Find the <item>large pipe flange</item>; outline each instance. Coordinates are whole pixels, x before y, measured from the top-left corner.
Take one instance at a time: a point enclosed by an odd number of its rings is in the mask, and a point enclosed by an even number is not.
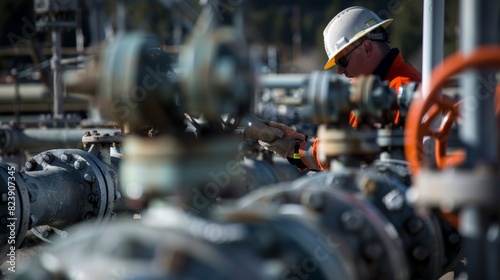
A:
[[[245,209],[265,209],[273,205],[283,212],[292,211],[301,215],[308,220],[315,221],[315,227],[325,229],[325,236],[335,236],[339,241],[337,248],[333,247],[332,250],[346,250],[349,260],[356,265],[356,269],[354,279],[407,279],[409,275],[402,245],[396,230],[382,214],[366,200],[360,197],[351,191],[315,186],[310,177],[295,180],[293,184],[284,183],[271,188],[258,190],[246,196],[239,201],[239,207]]]
[[[248,233],[241,224],[223,225],[187,215],[177,209],[156,209],[156,214],[151,217],[144,215],[142,223],[138,221],[120,221],[104,226],[80,225],[70,229],[71,238],[56,243],[32,261],[32,265],[19,273],[23,278],[51,279],[55,277],[75,275],[88,279],[102,280],[107,279],[240,279],[248,280],[263,279],[279,279],[280,267],[273,263],[267,263],[254,253],[254,248],[245,244]]]
[[[1,227],[7,231],[0,233],[0,239],[5,239],[5,246],[1,248],[2,254],[10,250],[10,244],[16,248],[20,246],[29,228],[35,228],[34,234],[41,233],[42,240],[46,239],[38,226],[48,226],[53,230],[49,232],[60,232],[59,230],[80,221],[92,221],[99,224],[114,219],[115,213],[125,209],[121,196],[118,181],[118,158],[112,158],[113,165],[106,165],[95,156],[87,152],[76,149],[49,150],[35,156],[26,162],[23,171],[16,172],[13,167],[4,164],[0,166],[1,186],[0,193],[2,197],[2,208],[0,208],[0,222],[9,225],[9,223],[15,224],[15,228]]]
[[[0,245],[0,261],[12,259],[15,267],[15,251],[21,244],[27,231],[29,230],[30,218],[30,197],[22,178],[15,168],[4,163],[0,163]]]
[[[118,158],[112,157],[113,165],[106,165],[93,154],[77,149],[60,149],[56,150],[50,150],[34,156],[25,166],[26,174],[28,178],[39,179],[47,178],[55,190],[59,189],[60,192],[67,188],[73,191],[77,188],[79,195],[76,201],[71,202],[77,205],[80,205],[78,209],[74,209],[80,214],[71,223],[80,220],[94,221],[98,223],[110,221],[115,215],[115,209],[123,210],[123,204],[120,200],[121,195],[118,183]],[[48,170],[55,170],[49,173],[53,175],[47,176]]]
[[[406,194],[411,183],[411,175],[408,165],[398,161],[383,162],[385,161],[378,161],[357,171],[345,170],[345,172],[327,173],[319,173],[312,177],[299,179],[292,184],[292,188],[301,189],[311,186],[317,186],[348,191],[363,198],[391,223],[397,231],[400,238],[409,267],[409,273],[412,279],[435,279],[449,270],[450,266],[458,260],[462,253],[461,239],[457,232],[448,226],[447,222],[443,220],[441,216],[432,214],[428,215],[422,215],[410,204],[406,200]]]

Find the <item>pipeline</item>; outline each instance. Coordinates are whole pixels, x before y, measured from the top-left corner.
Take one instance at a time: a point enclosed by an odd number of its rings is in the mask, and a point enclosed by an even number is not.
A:
[[[82,138],[89,129],[77,128],[26,128],[24,129],[12,126],[2,126],[0,129],[0,153],[17,153],[22,150],[31,152],[32,153],[38,153],[55,147],[62,148],[83,148],[82,142]],[[111,129],[100,129],[100,132],[110,134],[119,133],[119,131]]]
[[[35,156],[26,163],[23,170],[16,170],[12,167],[4,163],[0,164],[2,204],[0,218],[2,225],[0,236],[2,240],[0,251],[4,257],[10,249],[10,244],[20,246],[28,230],[42,226],[48,226],[56,229],[52,233],[80,221],[90,221],[99,224],[115,219],[116,213],[126,210],[117,179],[120,159],[114,155],[110,158],[112,164],[106,164],[96,156],[91,153],[76,149],[58,149],[46,151]],[[8,231],[4,224],[10,221],[14,221],[16,225],[15,231]],[[13,239],[12,243],[4,242]],[[15,211],[8,210],[12,207]]]
[[[128,278],[289,279],[434,279],[449,271],[461,256],[461,235],[438,214],[418,215],[416,208],[405,200],[411,191],[412,179],[409,167],[401,156],[403,128],[392,124],[394,108],[411,102],[414,93],[399,96],[373,77],[364,77],[354,84],[329,72],[313,72],[302,86],[305,92],[302,111],[305,121],[318,123],[321,159],[330,163],[330,170],[275,185],[260,186],[235,202],[218,200],[222,190],[232,190],[238,187],[241,170],[234,160],[239,140],[233,134],[209,125],[200,130],[195,139],[185,137],[183,126],[178,123],[183,113],[202,115],[212,124],[216,124],[223,112],[241,119],[248,110],[251,90],[244,54],[245,46],[228,26],[215,28],[218,22],[214,10],[205,10],[192,43],[184,56],[189,75],[178,80],[164,79],[141,100],[133,99],[141,96],[129,95],[135,87],[152,77],[146,75],[149,56],[145,53],[147,42],[140,37],[119,37],[108,50],[110,54],[101,66],[100,95],[104,104],[116,101],[127,102],[128,115],[114,114],[114,120],[137,127],[147,124],[157,125],[163,133],[157,137],[131,136],[123,141],[124,155],[119,174],[124,193],[129,200],[145,207],[141,221],[121,221],[100,227],[84,224],[67,230],[72,237],[55,244],[43,255],[35,258],[32,266],[20,276],[26,278],[49,279],[74,275],[95,279]],[[46,152],[16,180],[23,181],[28,174],[58,168],[82,176],[76,167],[63,165],[63,155],[53,150],[49,156]],[[114,209],[110,184],[100,194],[107,193],[108,203],[93,211],[105,214]],[[360,125],[353,129],[346,121],[354,110]],[[20,198],[29,197],[30,184],[18,190]],[[91,148],[87,151],[93,155],[106,153],[100,148]],[[110,163],[107,157],[93,163],[99,167]],[[75,216],[60,218],[62,225],[68,225]],[[103,138],[89,135],[87,140],[99,142]],[[86,212],[74,207],[79,219]],[[176,96],[184,97],[179,103],[173,102]],[[104,172],[105,167],[91,170]],[[24,211],[19,218],[32,213]],[[103,182],[111,180],[103,174]]]

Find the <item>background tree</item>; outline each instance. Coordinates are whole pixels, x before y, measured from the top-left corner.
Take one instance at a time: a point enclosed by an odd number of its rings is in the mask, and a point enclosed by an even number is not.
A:
[[[394,18],[394,22],[389,28],[391,34],[391,46],[398,46],[405,56],[419,70],[421,66],[422,25],[423,18],[422,0],[341,0],[335,1],[313,0],[304,1],[300,0],[248,0],[242,2],[245,13],[246,37],[249,42],[263,50],[262,55],[264,63],[267,57],[267,49],[278,51],[279,72],[306,72],[321,69],[327,60],[323,44],[323,30],[335,14],[350,6],[358,5],[370,8],[382,18]],[[128,30],[141,29],[156,33],[166,45],[172,44],[172,17],[175,12],[168,9],[157,0],[123,0],[127,8]],[[0,5],[0,70],[6,71],[20,61],[29,62],[29,58],[15,58],[2,56],[1,51],[12,47],[7,34],[22,34],[23,18],[33,20],[33,0],[2,0]],[[445,19],[444,52],[445,56],[457,50],[458,0],[447,0],[445,4]],[[105,1],[107,14],[110,21],[114,20],[116,6],[115,1]],[[64,35],[63,46],[74,46],[74,33],[68,32]],[[199,0],[182,0],[193,8],[195,14],[200,12]],[[37,34],[36,38],[50,46],[50,37],[45,34]],[[84,30],[88,35],[88,27],[84,25]],[[186,35],[188,30],[183,30]]]

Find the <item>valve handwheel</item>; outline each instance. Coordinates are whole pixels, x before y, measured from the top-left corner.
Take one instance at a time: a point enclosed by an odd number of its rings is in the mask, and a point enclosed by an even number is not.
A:
[[[447,139],[453,123],[458,119],[460,103],[440,94],[440,89],[450,77],[468,68],[483,68],[494,67],[498,68],[500,65],[500,46],[483,46],[475,49],[472,53],[465,55],[461,53],[456,53],[446,59],[432,71],[430,89],[427,98],[417,98],[413,100],[409,110],[406,122],[405,145],[405,154],[411,170],[414,175],[418,174],[423,165],[423,140],[425,136],[429,136],[435,140],[435,155],[437,167],[442,169],[460,164],[465,158],[465,153],[461,150],[455,151],[451,153],[447,153],[446,149]],[[431,125],[441,111],[446,113],[439,128],[435,129],[431,128]],[[497,98],[496,102],[500,102]]]

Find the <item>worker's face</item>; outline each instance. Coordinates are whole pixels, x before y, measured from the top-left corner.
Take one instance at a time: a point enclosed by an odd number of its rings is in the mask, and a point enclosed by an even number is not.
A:
[[[347,48],[341,52],[336,56],[336,60],[338,68],[338,74],[344,74],[349,80],[360,75],[366,75],[371,74],[370,68],[371,70],[370,62],[367,56],[367,50],[366,46],[369,42],[365,40],[355,43]]]

